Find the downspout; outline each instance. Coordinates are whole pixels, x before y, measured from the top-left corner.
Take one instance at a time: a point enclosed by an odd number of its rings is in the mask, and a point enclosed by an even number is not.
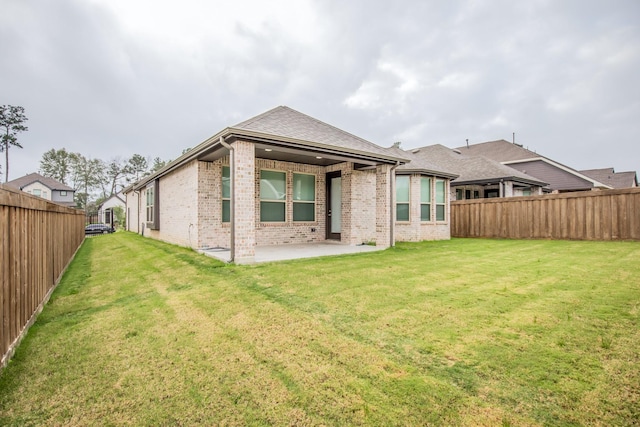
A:
[[[395,246],[395,191],[396,187],[395,182],[395,170],[400,166],[400,162],[398,160],[395,165],[391,167],[390,172],[390,219],[390,247]]]
[[[235,183],[234,174],[235,170],[234,159],[234,147],[229,144],[225,142],[224,138],[220,136],[219,140],[222,146],[229,150],[230,162],[230,262],[233,262],[235,257],[235,215],[234,215],[236,199],[235,198]]]
[[[136,194],[137,205],[136,224],[136,233],[140,234],[140,191],[138,190],[134,190],[134,194]]]

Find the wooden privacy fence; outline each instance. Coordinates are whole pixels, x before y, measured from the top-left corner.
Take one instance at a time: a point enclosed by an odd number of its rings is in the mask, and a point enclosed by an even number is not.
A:
[[[456,237],[483,237],[525,239],[606,240],[640,240],[640,187],[623,189],[566,193],[552,195],[459,201],[451,202],[451,236]]]
[[[0,298],[0,351],[1,359],[0,368],[5,366],[26,331],[49,298],[67,266],[83,241],[85,216],[84,211],[68,208],[0,185],[0,275],[1,279]]]

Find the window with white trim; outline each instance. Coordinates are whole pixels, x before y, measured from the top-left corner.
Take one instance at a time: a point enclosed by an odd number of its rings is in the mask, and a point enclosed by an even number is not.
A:
[[[149,186],[146,190],[146,219],[147,223],[154,223],[154,209],[155,203],[154,190],[154,186]]]
[[[315,175],[295,173],[293,175],[293,192],[292,196],[293,200],[293,221],[302,221],[311,222],[315,221],[315,201],[316,197],[315,192]]]
[[[427,177],[421,177],[420,179],[421,187],[420,185],[421,191],[420,207],[421,209],[421,221],[431,221],[431,178]]]
[[[286,173],[277,171],[265,170],[260,170],[260,222],[286,222]]]
[[[440,179],[436,179],[436,221],[446,221],[446,184],[445,180]]]
[[[410,208],[409,210],[410,202],[410,176],[404,175],[397,175],[396,178],[396,221],[405,221],[405,222],[410,220]]]

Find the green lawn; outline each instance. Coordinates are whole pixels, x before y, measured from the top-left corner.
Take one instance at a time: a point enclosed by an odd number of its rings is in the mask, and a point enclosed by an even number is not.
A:
[[[468,425],[637,425],[640,415],[640,242],[593,242],[456,239],[451,241],[404,244],[382,252],[249,266],[227,266],[194,252],[124,232],[87,239],[52,298],[0,378],[0,425]]]

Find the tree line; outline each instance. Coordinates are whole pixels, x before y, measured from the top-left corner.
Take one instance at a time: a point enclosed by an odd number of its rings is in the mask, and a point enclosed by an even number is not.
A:
[[[97,205],[113,195],[118,193],[128,185],[164,167],[167,162],[157,157],[153,159],[136,154],[127,159],[116,157],[108,161],[86,157],[80,153],[70,152],[64,148],[60,149],[52,149],[44,153],[40,162],[39,174],[52,178],[74,189],[76,206],[89,211],[92,205]]]

